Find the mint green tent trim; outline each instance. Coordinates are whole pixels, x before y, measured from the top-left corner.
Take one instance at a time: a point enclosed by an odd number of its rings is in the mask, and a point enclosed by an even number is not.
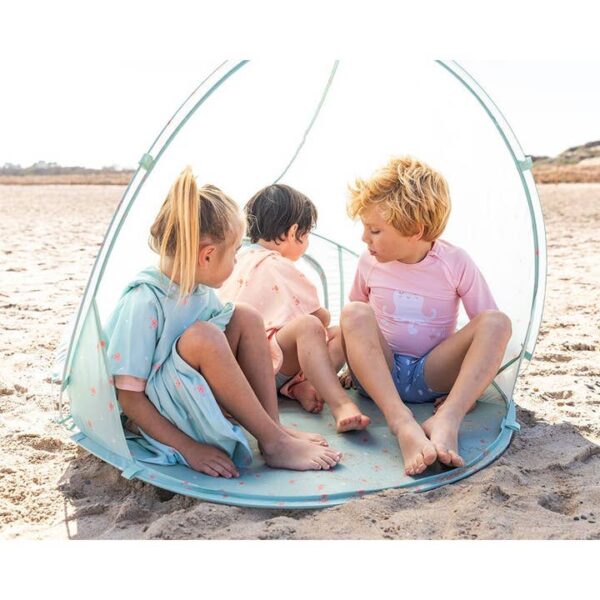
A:
[[[531,357],[541,319],[545,281],[545,244],[542,215],[528,161],[501,113],[475,81],[456,62],[394,66],[404,77],[391,81],[383,65],[332,64],[271,67],[245,60],[219,65],[182,104],[145,154],[113,217],[84,293],[67,353],[62,381],[69,399],[75,442],[122,471],[126,478],[136,478],[173,491],[212,501],[242,506],[313,508],[338,504],[355,497],[393,487],[420,492],[465,478],[494,461],[506,448],[518,427],[512,395],[518,372]],[[345,302],[361,244],[344,215],[345,187],[355,176],[365,176],[391,154],[413,153],[445,173],[452,189],[454,210],[447,232],[448,240],[466,248],[482,268],[501,307],[513,320],[513,338],[495,381],[483,395],[461,430],[460,448],[467,461],[465,468],[446,470],[436,465],[417,478],[404,477],[398,446],[371,400],[356,398],[373,422],[367,431],[336,435],[327,411],[318,416],[303,413],[294,402],[282,401],[282,420],[289,425],[320,432],[345,454],[344,463],[330,472],[299,473],[266,468],[259,455],[238,481],[207,477],[179,465],[156,465],[146,447],[123,433],[115,392],[107,370],[102,326],[126,282],[153,257],[142,253],[149,225],[176,174],[191,162],[200,180],[214,182],[242,203],[260,186],[279,179],[307,193],[317,205],[321,217],[308,254],[299,266],[320,288],[323,301],[336,321]],[[380,97],[366,95],[357,83],[374,79],[383,88]],[[413,406],[416,419],[423,420],[431,414],[431,406]],[[416,85],[401,88],[405,81]]]

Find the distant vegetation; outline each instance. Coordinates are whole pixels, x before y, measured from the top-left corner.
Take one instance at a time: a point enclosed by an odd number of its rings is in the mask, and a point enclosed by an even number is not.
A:
[[[536,183],[600,183],[600,140],[582,145],[570,148],[553,158],[547,157],[534,157],[534,164],[532,169]]]
[[[0,167],[0,184],[21,184],[25,185],[40,184],[89,184],[112,185],[123,185],[127,184],[135,171],[122,169],[114,166],[108,166],[101,169],[94,169],[77,166],[62,166],[52,162],[39,161],[28,167],[7,163]]]
[[[70,184],[127,185],[135,171],[111,166],[95,169],[76,166],[69,167],[61,166],[56,163],[40,161],[28,167],[6,163],[0,167],[0,184]],[[600,183],[600,141],[594,141],[583,145],[570,148],[555,157],[539,156],[532,157],[534,162],[532,170],[536,183]]]

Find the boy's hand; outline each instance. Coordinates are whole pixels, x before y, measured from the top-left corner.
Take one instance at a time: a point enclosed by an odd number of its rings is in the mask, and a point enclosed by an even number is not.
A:
[[[193,441],[181,452],[191,468],[195,470],[214,477],[222,476],[226,478],[239,477],[239,473],[235,466],[226,453],[215,447]]]
[[[354,388],[354,386],[351,375],[349,371],[347,365],[339,375],[339,380],[342,387],[346,389],[350,389]]]

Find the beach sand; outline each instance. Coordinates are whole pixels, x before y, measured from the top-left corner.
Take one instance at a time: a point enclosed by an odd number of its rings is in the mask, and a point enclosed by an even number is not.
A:
[[[125,188],[116,186],[0,186],[0,358],[0,539],[192,539],[600,539],[600,314],[598,290],[600,286],[600,184],[555,184],[539,186],[547,228],[549,263],[545,312],[534,360],[517,384],[515,399],[522,428],[505,454],[488,468],[456,484],[419,494],[388,490],[327,509],[304,511],[249,509],[207,503],[167,492],[138,481],[124,480],[119,471],[76,447],[63,427],[54,422],[57,390],[47,379],[55,347],[81,295],[110,218]]]

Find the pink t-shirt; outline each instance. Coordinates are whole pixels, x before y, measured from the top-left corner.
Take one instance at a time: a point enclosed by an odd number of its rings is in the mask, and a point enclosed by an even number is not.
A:
[[[420,357],[453,334],[456,328],[460,299],[470,320],[484,310],[498,309],[488,286],[481,273],[466,251],[442,240],[436,240],[425,258],[417,264],[408,264],[397,261],[381,263],[367,252],[360,257],[353,285],[349,295],[350,300],[366,302],[373,308],[381,331],[394,353]]]
[[[275,333],[295,317],[312,313],[321,307],[316,287],[295,267],[293,262],[275,251],[266,249],[257,244],[253,244],[238,254],[237,263],[232,274],[218,292],[219,298],[224,302],[242,302],[252,305],[260,312],[265,323],[266,334],[269,340],[274,372],[278,373],[283,361],[283,354],[276,341]]]

